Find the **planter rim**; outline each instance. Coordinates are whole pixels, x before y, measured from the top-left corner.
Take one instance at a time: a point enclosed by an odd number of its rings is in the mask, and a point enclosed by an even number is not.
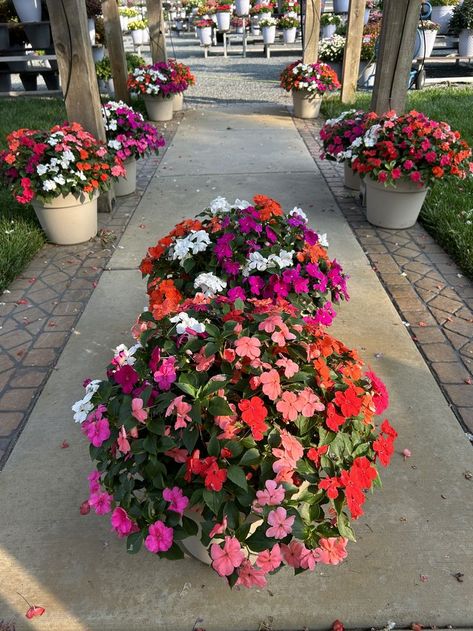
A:
[[[59,201],[62,207],[74,206],[85,202],[92,201],[99,196],[99,192],[95,191],[92,197],[90,199],[87,194],[81,191],[78,194],[70,193],[66,195],[61,194],[55,197],[50,202],[44,202],[36,198],[35,198],[30,202],[33,206],[37,205],[41,207],[55,209],[58,205]]]
[[[424,184],[420,186],[416,183],[409,180],[405,178],[401,178],[395,186],[388,185],[387,187],[385,183],[379,182],[371,177],[368,173],[363,179],[369,185],[380,190],[385,190],[391,192],[395,192],[403,194],[406,193],[411,194],[416,192],[421,193],[425,192],[429,187]]]

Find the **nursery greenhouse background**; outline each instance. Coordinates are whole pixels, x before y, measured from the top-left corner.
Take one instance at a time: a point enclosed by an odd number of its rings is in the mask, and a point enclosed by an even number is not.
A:
[[[473,0],[0,0],[0,499],[0,631],[252,631],[473,629],[471,524],[473,517],[473,126],[468,114],[473,100]]]

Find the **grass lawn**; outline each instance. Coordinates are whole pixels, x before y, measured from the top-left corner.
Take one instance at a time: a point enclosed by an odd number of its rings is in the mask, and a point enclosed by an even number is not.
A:
[[[438,182],[428,195],[421,213],[421,222],[438,243],[450,254],[468,277],[473,279],[473,177],[465,181],[448,181]],[[453,129],[459,130],[467,142],[473,147],[473,118],[470,114],[473,97],[473,87],[435,87],[409,91],[407,108],[420,111],[435,119],[448,122]],[[323,101],[322,110],[327,117],[335,116],[348,108],[333,97]],[[352,107],[366,109],[370,108],[371,93],[357,93],[356,103]]]
[[[23,269],[45,242],[44,236],[31,206],[25,206],[17,203],[6,187],[0,187],[0,292],[4,290]],[[17,99],[0,99],[0,149],[4,149],[6,145],[6,135],[17,128],[31,128],[35,129],[48,128],[66,119],[66,115],[63,100],[54,98],[17,98]]]

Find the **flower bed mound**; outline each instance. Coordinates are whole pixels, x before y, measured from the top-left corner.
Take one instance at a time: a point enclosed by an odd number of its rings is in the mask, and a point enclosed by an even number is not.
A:
[[[289,300],[303,312],[311,315],[316,323],[330,325],[335,315],[332,303],[348,299],[347,278],[336,259],[330,260],[326,248],[327,238],[308,227],[306,214],[297,206],[286,215],[277,201],[263,195],[256,195],[252,202],[237,199],[232,205],[220,196],[195,219],[187,219],[179,224],[153,247],[149,248],[140,268],[147,281],[150,311],[158,320],[174,309],[179,302],[200,292],[207,295],[224,294],[231,299],[264,298]]]
[[[85,398],[74,405],[75,418],[90,443],[90,454],[97,467],[89,476],[91,498],[81,507],[84,513],[93,508],[99,514],[111,513],[111,524],[119,537],[127,538],[128,551],[137,553],[141,546],[161,557],[175,559],[183,557],[187,538],[197,535],[210,556],[212,568],[232,585],[264,587],[268,576],[287,564],[297,572],[314,569],[318,564],[338,564],[347,556],[346,544],[355,537],[350,522],[362,515],[367,491],[380,483],[376,464],[388,465],[397,433],[385,419],[377,429],[374,415],[383,413],[389,401],[385,387],[373,372],[365,372],[358,354],[313,324],[312,318],[301,318],[294,306],[283,300],[211,298],[199,292],[157,322],[148,311],[139,320],[140,343],[130,349],[120,346],[108,368],[106,380],[87,382]]]

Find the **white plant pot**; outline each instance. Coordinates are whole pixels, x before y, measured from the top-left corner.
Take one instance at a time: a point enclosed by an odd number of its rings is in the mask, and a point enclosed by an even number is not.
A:
[[[469,29],[465,29],[460,32],[459,37],[459,56],[464,57],[473,57],[473,30]]]
[[[116,197],[121,197],[129,195],[135,192],[136,188],[136,178],[137,162],[134,157],[128,159],[124,161],[124,166],[126,170],[126,176],[118,178],[118,180],[114,182],[114,187]]]
[[[105,48],[102,46],[93,46],[92,49],[92,54],[94,63],[96,63],[100,61],[104,58],[105,54]]]
[[[109,95],[113,97],[115,92],[114,87],[114,83],[112,78],[110,78],[110,79],[104,82],[106,91]]]
[[[333,9],[334,13],[348,13],[350,0],[333,0]]]
[[[120,26],[122,31],[127,31],[128,29],[128,17],[120,15],[119,17],[120,21]]]
[[[236,0],[235,5],[235,11],[238,17],[239,16],[245,16],[249,14],[250,4],[250,0]]]
[[[262,26],[261,29],[262,29],[263,41],[265,45],[269,45],[274,43],[276,34],[276,26],[274,25],[272,26]]]
[[[368,8],[365,9],[364,18],[364,25],[367,25],[369,21],[370,15],[370,9]]]
[[[239,34],[243,34],[244,32],[244,27],[242,26],[237,26],[236,29],[236,33]]]
[[[231,13],[229,12],[217,12],[216,16],[217,20],[217,26],[219,31],[228,31],[230,28]]]
[[[291,44],[295,42],[297,33],[297,29],[296,27],[292,27],[287,29],[283,29],[283,39],[285,44]]]
[[[327,24],[329,25],[324,25],[322,28],[322,38],[326,38],[328,39],[332,37],[335,33],[337,28],[335,24]]]
[[[431,56],[435,42],[437,34],[437,30],[424,30],[420,29],[417,32],[416,43],[420,45],[416,46],[415,56],[421,58],[427,58]]]
[[[16,11],[21,22],[37,22],[41,21],[41,16],[42,12],[41,7],[41,0],[12,0]]]
[[[251,31],[251,34],[257,36],[261,34],[261,30],[258,24],[256,24],[252,23],[250,27]]]
[[[158,95],[154,96],[145,94],[144,99],[149,121],[159,122],[172,120],[173,114],[173,98],[172,96],[168,98]]]
[[[135,30],[132,30],[131,33],[132,39],[134,46],[139,46],[143,45],[143,39],[145,30],[143,29],[139,29]]]
[[[91,201],[87,195],[81,194],[77,197],[71,193],[65,196],[61,195],[50,202],[42,203],[34,199],[31,203],[35,210],[39,221],[49,241],[58,245],[68,245],[86,242],[97,234],[97,194]]]
[[[366,61],[360,61],[359,73],[358,84],[358,88],[363,89],[370,89],[374,87],[375,76],[376,72],[376,63],[369,63]]]
[[[431,20],[439,24],[440,26],[438,33],[443,34],[447,33],[449,26],[450,20],[453,13],[454,5],[450,5],[448,6],[433,6],[432,9]]]
[[[96,43],[96,39],[95,22],[94,18],[88,18],[87,22],[88,24],[88,29],[90,41],[90,42],[93,47]]]
[[[184,108],[184,92],[179,92],[181,93],[175,93],[173,97],[173,111],[176,112],[182,111]]]
[[[203,46],[210,46],[212,43],[212,27],[208,27],[200,28],[199,31],[199,37],[200,41]]]
[[[367,220],[372,224],[379,227],[390,229],[405,229],[413,226],[416,222],[420,212],[427,193],[427,187],[420,187],[416,184],[407,180],[398,182],[395,188],[376,182],[368,176],[363,179],[366,187],[366,200]]]
[[[143,44],[145,45],[149,45],[150,41],[150,38],[149,29],[147,28],[143,30]]]
[[[307,119],[313,119],[319,116],[322,99],[321,95],[312,95],[306,90],[293,90],[292,94],[294,110],[294,116],[298,118]]]
[[[344,186],[350,189],[359,191],[360,187],[361,179],[358,173],[355,173],[352,169],[349,161],[345,160],[344,163]]]

